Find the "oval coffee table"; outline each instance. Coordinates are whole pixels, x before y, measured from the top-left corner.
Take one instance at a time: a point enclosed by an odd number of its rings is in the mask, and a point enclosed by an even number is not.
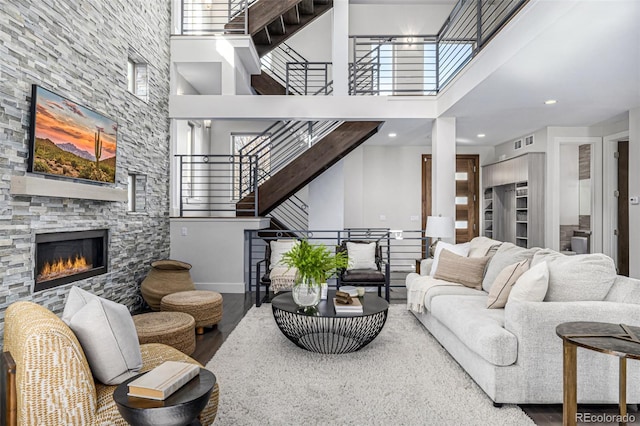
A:
[[[326,354],[339,354],[357,351],[373,341],[383,328],[387,318],[389,303],[384,299],[375,295],[366,293],[360,300],[363,307],[363,314],[336,314],[333,304],[334,291],[329,291],[327,300],[322,300],[312,313],[306,313],[298,308],[289,291],[273,298],[271,302],[274,318],[278,326],[284,335],[299,347],[314,352]]]
[[[216,381],[216,377],[211,371],[201,368],[199,374],[163,401],[151,399],[127,396],[128,383],[144,373],[131,378],[116,387],[113,396],[120,414],[130,425],[141,426],[166,426],[199,425],[197,418],[208,402]]]

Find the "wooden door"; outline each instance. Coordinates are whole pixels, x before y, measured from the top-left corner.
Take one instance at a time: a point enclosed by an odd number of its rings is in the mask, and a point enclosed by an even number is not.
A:
[[[618,272],[620,275],[629,276],[629,229],[628,178],[628,141],[618,141],[618,220],[616,232],[617,238],[617,248]]]
[[[466,242],[479,235],[479,155],[456,155],[456,243],[461,243]],[[431,200],[432,196],[431,188],[432,182],[432,156],[426,153],[422,158],[422,229],[426,229],[426,222],[427,216],[431,215],[432,208],[432,204]]]

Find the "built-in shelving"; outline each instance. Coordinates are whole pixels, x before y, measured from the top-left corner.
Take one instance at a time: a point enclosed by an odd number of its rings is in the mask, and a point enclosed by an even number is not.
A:
[[[544,153],[529,153],[483,167],[483,193],[484,235],[498,240],[511,242],[522,247],[544,246]]]

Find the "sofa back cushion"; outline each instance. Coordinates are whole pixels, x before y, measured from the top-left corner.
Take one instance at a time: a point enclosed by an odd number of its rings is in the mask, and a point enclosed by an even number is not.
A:
[[[481,289],[482,280],[486,263],[490,257],[471,258],[459,255],[447,250],[443,250],[440,254],[439,263],[434,278],[447,281],[461,284],[476,289]]]
[[[493,256],[502,242],[495,240],[482,236],[473,238],[470,242],[470,245],[468,255],[468,257],[478,257]]]
[[[494,282],[502,270],[509,265],[525,260],[530,261],[535,253],[541,249],[535,248],[527,249],[519,247],[511,243],[505,242],[499,246],[496,252],[492,257],[487,267],[485,275],[482,284],[482,289],[487,292],[489,292]]]
[[[614,302],[636,304],[640,305],[640,280],[619,275],[618,274],[604,300]]]
[[[532,267],[541,262],[546,262],[549,269],[549,287],[544,301],[603,301],[616,278],[616,270],[613,260],[602,253],[568,256],[546,248],[536,253],[532,261]]]

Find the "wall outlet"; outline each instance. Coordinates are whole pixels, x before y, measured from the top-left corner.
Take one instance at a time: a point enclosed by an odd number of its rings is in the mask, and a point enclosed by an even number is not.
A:
[[[181,230],[181,236],[186,236],[188,235],[188,231],[187,227],[182,227]]]
[[[386,215],[381,214],[380,216],[379,214],[379,220],[381,221],[385,221],[387,220]]]
[[[411,215],[410,217],[410,221],[419,221],[420,219],[421,218],[417,215]]]
[[[631,196],[629,199],[629,203],[632,205],[636,205],[640,204],[640,197],[636,196]]]

